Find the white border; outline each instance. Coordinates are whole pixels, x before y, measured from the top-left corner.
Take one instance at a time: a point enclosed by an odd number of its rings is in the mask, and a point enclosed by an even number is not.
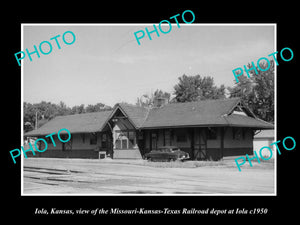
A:
[[[23,74],[24,68],[23,70],[24,64],[22,60],[21,61],[21,146],[24,146],[23,140],[24,134],[24,129],[23,131],[24,125],[24,115],[23,117],[24,111],[24,103],[23,105],[24,100],[23,96],[24,88],[24,83]],[[23,193],[24,188],[23,171],[23,161],[24,159],[23,152],[20,148],[21,154],[21,190],[21,194],[22,196],[26,194]],[[24,27],[22,23],[21,26],[21,51],[25,50],[24,49],[23,41],[24,37],[23,28]]]
[[[220,193],[212,194],[86,194],[82,193],[78,194],[23,194],[24,187],[23,172],[23,153],[21,150],[21,196],[156,196],[160,197],[161,196],[277,196],[277,150],[274,159],[274,193],[260,194],[256,194],[251,193],[247,194],[218,194]],[[24,35],[23,30],[24,26],[151,26],[159,23],[132,23],[128,24],[112,23],[97,23],[93,24],[85,23],[39,23],[41,24],[33,23],[21,23],[21,51],[25,50],[24,49],[23,41]],[[188,24],[180,24],[180,26],[274,26],[274,52],[278,51],[277,50],[277,23],[228,23],[224,24],[220,23],[205,23],[201,24],[197,23]],[[275,141],[277,141],[277,66],[275,64],[275,78],[274,80],[275,84],[274,97],[275,95],[274,104],[275,118],[274,122],[275,128]],[[21,146],[23,146],[23,122],[24,124],[23,117],[23,83],[23,71],[24,64],[21,60]],[[178,25],[175,23],[170,23],[173,25]],[[164,26],[169,26],[166,24],[161,24]]]

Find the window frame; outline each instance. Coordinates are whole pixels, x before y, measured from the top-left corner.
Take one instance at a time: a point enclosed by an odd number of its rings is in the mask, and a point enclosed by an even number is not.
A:
[[[217,127],[208,127],[207,132],[207,140],[217,140],[218,138],[218,131]]]
[[[179,143],[186,143],[188,142],[188,138],[187,131],[183,130],[176,130],[176,142]]]
[[[81,137],[82,143],[85,143],[86,139],[85,133],[81,133],[80,135]]]
[[[90,133],[90,145],[97,145],[98,140],[97,139],[97,133]]]
[[[108,138],[108,134],[106,133],[101,133],[101,147],[103,148],[107,148],[108,144],[107,146]]]
[[[244,140],[245,138],[245,134],[244,129],[243,129],[240,127],[233,127],[232,129],[232,133],[233,137],[232,135],[233,140]]]
[[[133,149],[133,148],[136,144],[136,132],[133,130],[116,130],[115,133],[118,134],[119,134],[117,139],[116,137],[114,145],[116,150],[124,150]],[[123,137],[124,136],[126,137],[124,138],[119,138],[120,136],[121,133]],[[119,142],[119,144],[116,143]]]

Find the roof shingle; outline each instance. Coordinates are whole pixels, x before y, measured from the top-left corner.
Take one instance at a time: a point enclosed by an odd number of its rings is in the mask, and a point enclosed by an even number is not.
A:
[[[97,132],[101,131],[101,128],[112,111],[102,111],[100,112],[88,113],[71,115],[65,116],[58,116],[48,122],[41,127],[36,130],[32,130],[32,131],[26,133],[25,136],[30,136],[47,135],[54,132],[57,133],[60,129],[64,128],[68,129],[71,133],[84,133]]]
[[[227,125],[226,121],[222,117],[223,115],[228,113],[238,104],[239,100],[238,98],[230,98],[232,99],[214,100],[209,100],[194,102],[178,103],[168,104],[163,107],[159,108],[155,108],[151,110],[148,117],[143,125],[143,128],[159,127],[182,126],[210,125]]]

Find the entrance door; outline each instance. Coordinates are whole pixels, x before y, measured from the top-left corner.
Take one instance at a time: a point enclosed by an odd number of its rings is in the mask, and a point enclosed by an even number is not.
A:
[[[150,134],[151,141],[150,142],[150,150],[156,150],[157,148],[157,137],[158,139],[157,134],[157,132],[155,131],[151,131]]]
[[[206,132],[205,128],[196,128],[195,132],[194,133],[194,158],[197,160],[205,160],[207,157],[207,149]]]

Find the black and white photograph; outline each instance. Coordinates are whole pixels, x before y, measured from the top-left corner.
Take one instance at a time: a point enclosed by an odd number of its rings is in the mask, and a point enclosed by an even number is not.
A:
[[[196,195],[276,195],[276,147],[271,145],[275,140],[275,105],[276,63],[271,54],[276,52],[276,24],[180,24],[166,23],[157,25],[149,24],[22,24],[24,57],[22,61],[23,96],[24,154],[22,161],[22,194],[27,195]],[[243,68],[244,74],[235,77],[232,71],[236,68]],[[268,147],[259,151],[264,145]]]
[[[182,6],[174,2],[165,6],[151,2],[103,4],[87,2],[19,3],[6,7],[3,14],[2,45],[3,66],[2,97],[2,150],[1,164],[3,193],[8,196],[3,201],[3,218],[15,222],[18,217],[21,222],[55,222],[83,223],[146,222],[181,222],[204,223],[246,221],[258,223],[274,222],[282,218],[293,219],[298,213],[298,207],[293,203],[296,198],[298,163],[297,136],[298,114],[297,105],[298,87],[297,76],[298,38],[296,6],[291,3],[247,2],[232,4],[228,2],[197,4],[199,6]]]

